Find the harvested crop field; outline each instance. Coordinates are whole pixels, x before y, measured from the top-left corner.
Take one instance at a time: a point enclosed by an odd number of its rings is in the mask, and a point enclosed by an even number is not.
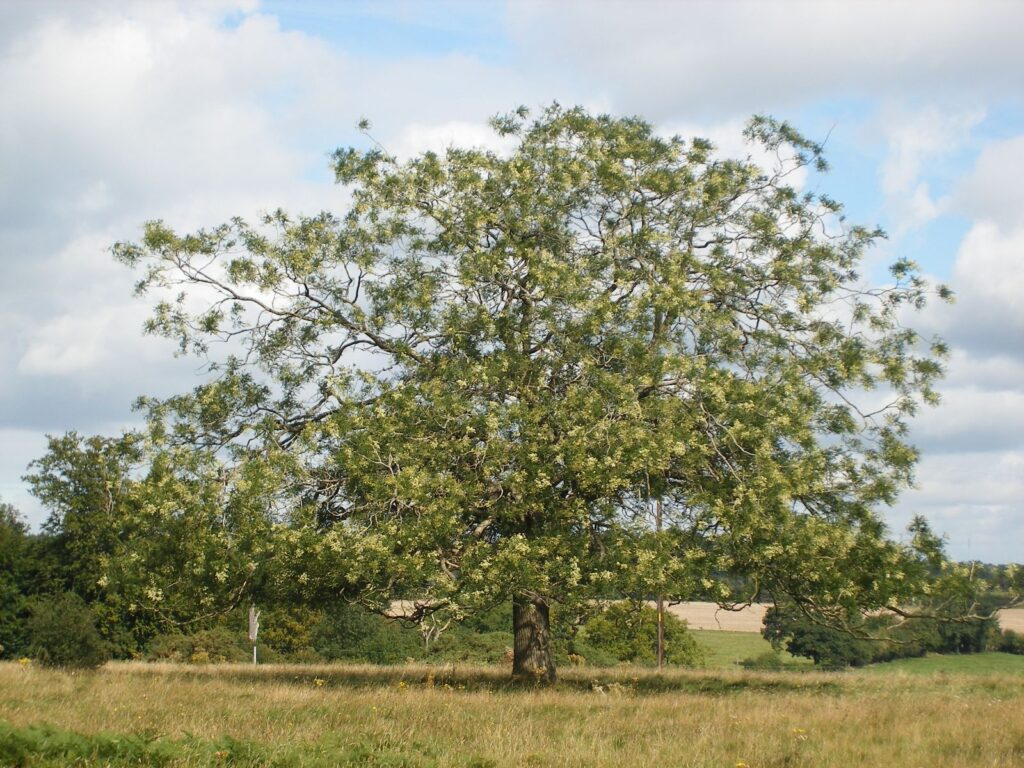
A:
[[[1016,631],[1014,632],[1024,633],[1024,608],[1016,608],[999,611],[997,615],[1001,629]]]
[[[684,602],[667,608],[676,616],[687,621],[691,629],[710,630],[720,630],[738,632],[760,632],[763,622],[764,614],[770,606],[765,604],[753,604],[734,611],[721,609],[717,604],[708,602]],[[999,611],[997,615],[1001,628],[1024,633],[1024,608],[1013,608]]]
[[[764,604],[755,604],[736,610],[721,609],[716,603],[706,602],[685,602],[667,607],[669,611],[677,617],[686,621],[691,629],[708,630],[719,630],[737,632],[761,632],[764,616],[769,606]]]

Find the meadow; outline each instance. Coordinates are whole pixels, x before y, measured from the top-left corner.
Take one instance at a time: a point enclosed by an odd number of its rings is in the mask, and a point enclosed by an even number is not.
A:
[[[643,668],[562,669],[556,688],[510,684],[507,669],[495,667],[232,665],[193,666],[114,662],[97,671],[72,673],[11,662],[0,664],[0,766],[131,765],[190,766],[616,766],[652,765],[799,768],[803,766],[1004,766],[1024,763],[1024,659],[992,653],[973,669],[957,668],[963,659],[923,659],[854,672],[793,671],[764,673],[723,668],[658,672]]]
[[[744,631],[691,630],[704,655],[704,667],[711,669],[726,669],[740,667],[744,661],[757,659],[773,652],[772,645],[759,634]],[[808,669],[813,666],[812,662],[805,658],[793,656],[783,650],[777,654],[778,661],[787,668],[800,669]]]

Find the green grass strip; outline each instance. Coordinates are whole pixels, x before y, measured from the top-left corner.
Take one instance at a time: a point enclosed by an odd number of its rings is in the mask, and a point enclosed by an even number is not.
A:
[[[400,752],[382,744],[333,744],[329,741],[298,747],[265,745],[223,737],[212,742],[192,738],[172,739],[135,734],[121,735],[105,733],[81,734],[44,724],[34,724],[19,728],[0,720],[0,766],[7,768],[64,768],[70,766],[158,766],[172,768],[186,766],[198,768],[207,766],[249,768],[317,768],[331,766],[372,766],[380,768],[429,768],[437,763],[432,755]]]

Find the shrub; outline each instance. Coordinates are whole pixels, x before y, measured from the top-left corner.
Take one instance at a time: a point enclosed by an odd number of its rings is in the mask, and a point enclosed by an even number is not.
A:
[[[92,612],[83,600],[73,593],[62,593],[57,595],[35,598],[30,605],[31,613],[28,626],[30,653],[41,663],[48,666],[79,668],[94,668],[103,664],[109,657],[109,649],[98,633]]]
[[[311,633],[312,646],[319,655],[328,660],[358,661],[385,664],[401,663],[408,658],[419,658],[422,654],[422,641],[416,629],[402,622],[385,618],[358,606],[340,602],[326,609]]]
[[[850,625],[854,630],[877,639],[867,640],[856,637],[849,632],[814,622],[793,604],[780,604],[767,612],[762,633],[776,649],[784,647],[792,654],[812,659],[818,665],[828,668],[839,668],[922,656],[929,652],[948,653],[968,653],[983,650],[991,637],[990,621],[955,621],[935,619],[920,619],[898,622],[891,616],[851,617]]]
[[[992,640],[998,633],[998,626],[995,619],[985,619],[972,621],[954,622],[944,622],[939,624],[938,633],[941,640],[940,645],[935,650],[941,653],[978,653],[986,650]]]
[[[498,631],[478,632],[460,628],[445,633],[433,644],[428,654],[428,658],[451,662],[494,664],[503,663],[511,650],[513,641],[511,633]]]
[[[147,655],[147,659],[194,663],[242,662],[251,659],[251,649],[245,635],[240,632],[233,632],[224,627],[215,627],[186,634],[179,632],[172,632],[159,635],[152,640]]]
[[[0,657],[17,658],[27,652],[27,595],[33,591],[34,569],[38,567],[35,548],[24,519],[13,506],[0,501]]]
[[[771,650],[753,657],[749,657],[741,661],[740,665],[745,669],[765,671],[776,671],[785,669],[787,666],[778,650]]]
[[[776,650],[784,646],[791,655],[808,657],[817,665],[830,669],[836,669],[851,666],[862,666],[874,660],[876,650],[870,641],[861,640],[846,632],[816,623],[803,614],[796,606],[781,605],[770,608],[766,613],[762,634]]]
[[[314,629],[322,618],[321,612],[300,606],[288,606],[266,609],[261,612],[258,640],[261,651],[266,652],[268,660],[272,656],[290,661],[309,660],[322,660],[313,648],[313,635]],[[237,626],[243,627],[248,616],[242,616]]]
[[[1019,655],[1024,655],[1024,634],[1016,632],[1012,630],[1003,630],[997,637],[994,642],[994,649],[1001,652]]]
[[[609,605],[601,612],[585,621],[573,643],[570,652],[583,657],[590,663],[597,664],[602,656],[620,662],[651,664],[656,663],[657,631],[657,613],[652,607],[626,602],[617,602]],[[670,613],[664,615],[665,635],[665,658],[668,663],[693,666],[703,663],[703,653],[684,622]]]

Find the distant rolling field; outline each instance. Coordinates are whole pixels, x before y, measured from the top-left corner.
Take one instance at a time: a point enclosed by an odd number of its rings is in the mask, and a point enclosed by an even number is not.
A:
[[[716,603],[706,602],[685,602],[667,607],[667,610],[679,618],[685,620],[691,629],[700,630],[719,630],[733,632],[743,632],[760,633],[764,616],[769,606],[765,604],[754,604],[736,611],[721,609]]]
[[[765,604],[754,604],[737,611],[722,610],[717,604],[708,602],[686,602],[669,607],[668,610],[679,618],[686,620],[691,629],[702,630],[720,630],[732,632],[748,632],[759,633],[762,627],[764,615],[769,606]],[[1000,611],[997,614],[1001,628],[1024,633],[1024,608],[1013,608]]]
[[[1005,630],[1011,630],[1017,632],[1024,633],[1024,608],[1016,608],[999,611],[997,614],[1001,628]]]

